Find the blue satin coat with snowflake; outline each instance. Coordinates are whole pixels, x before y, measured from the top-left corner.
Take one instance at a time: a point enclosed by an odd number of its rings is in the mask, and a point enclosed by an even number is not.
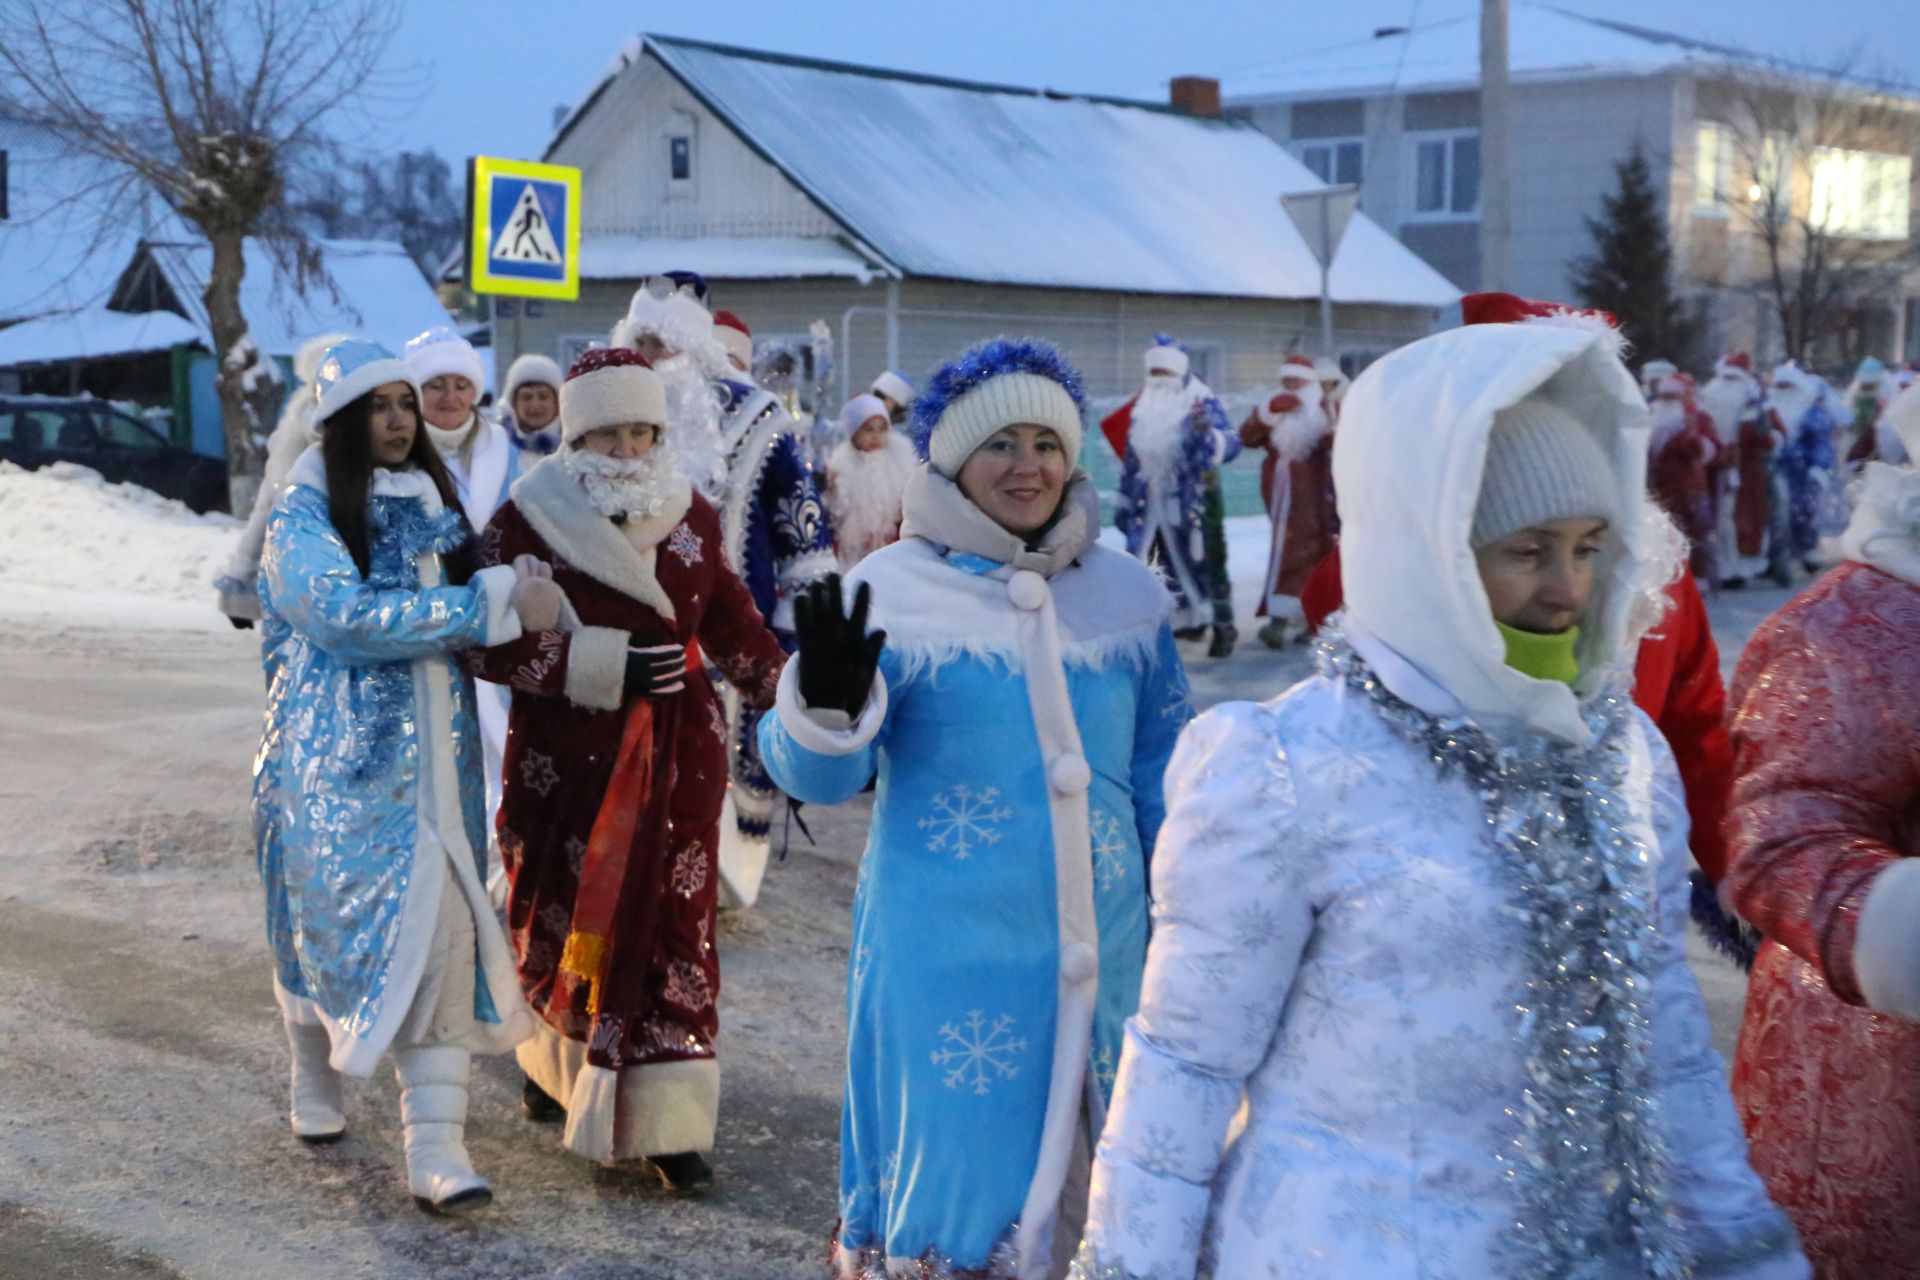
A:
[[[1205,554],[1201,548],[1206,472],[1235,458],[1242,448],[1219,399],[1209,396],[1196,403],[1192,412],[1204,419],[1206,430],[1192,430],[1192,414],[1189,418],[1173,482],[1179,508],[1182,531],[1190,554],[1196,559]],[[1148,527],[1149,479],[1144,473],[1137,452],[1129,446],[1119,482],[1119,498],[1114,511],[1115,526],[1126,536],[1128,553],[1139,557]]]
[[[267,930],[280,983],[291,995],[311,999],[355,1035],[372,1029],[384,1006],[391,959],[400,937],[418,840],[419,717],[412,668],[418,658],[445,660],[451,681],[452,731],[462,816],[480,880],[486,879],[485,796],[472,680],[451,655],[485,640],[488,606],[479,584],[421,589],[417,557],[449,549],[469,537],[456,511],[429,515],[417,499],[369,496],[370,571],[364,581],[330,519],[326,494],[297,483],[282,494],[269,521],[261,572],[263,662],[267,681],[264,735],[254,766],[254,820],[258,866],[266,898]],[[484,982],[476,983],[476,1017],[498,1022]]]
[[[932,1257],[958,1268],[984,1266],[1017,1220],[1035,1168],[1053,1054],[1059,938],[1047,770],[1037,742],[1025,676],[998,656],[944,653],[890,640],[880,659],[889,698],[884,724],[866,748],[846,755],[819,755],[798,743],[775,711],[760,721],[761,748],[774,781],[807,803],[836,804],[856,795],[878,771],[874,805],[856,889],[848,993],[848,1077],[842,1118],[839,1239],[845,1256]],[[1088,1065],[1104,1112],[1128,1018],[1137,1006],[1147,938],[1147,858],[1164,814],[1161,774],[1191,710],[1187,679],[1170,630],[1163,622],[1128,650],[1093,661],[1066,651],[1067,690],[1093,780],[1088,793],[1100,969]],[[909,623],[888,611],[901,593],[875,582],[873,624],[900,635]],[[977,574],[995,566],[956,556],[953,565]],[[887,548],[854,571],[856,582],[896,548]],[[976,628],[955,617],[948,636],[966,636]]]
[[[1829,492],[1837,482],[1835,474],[1836,460],[1832,437],[1836,424],[1825,404],[1816,399],[1796,424],[1788,424],[1789,442],[1775,453],[1774,466],[1784,480],[1789,495],[1789,524],[1791,544],[1794,554],[1809,556],[1818,548],[1823,520],[1830,506]]]

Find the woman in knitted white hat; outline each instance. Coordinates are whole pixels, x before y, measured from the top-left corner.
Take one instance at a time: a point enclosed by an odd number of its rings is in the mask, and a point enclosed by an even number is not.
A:
[[[569,603],[557,627],[472,656],[476,671],[514,689],[499,839],[510,882],[505,904],[523,989],[542,1021],[519,1053],[529,1117],[564,1121],[568,1149],[606,1164],[629,1162],[678,1191],[707,1186],[720,1092],[716,1050],[719,969],[713,944],[721,804],[728,779],[725,718],[706,670],[715,664],[750,706],[768,707],[785,654],[725,558],[719,515],[679,468],[660,379],[633,350],[608,348],[583,354],[560,389],[561,451],[533,466],[485,532],[482,558],[490,563],[548,562]]]
[[[522,460],[529,467],[540,457],[553,453],[562,441],[559,420],[559,395],[564,376],[560,366],[551,358],[535,351],[519,355],[510,367],[501,395],[507,410],[502,416],[502,425],[520,451],[533,456]]]
[[[1753,1174],[1686,951],[1688,815],[1669,749],[1618,678],[1680,557],[1655,538],[1644,493],[1647,408],[1606,334],[1589,327],[1525,322],[1472,325],[1404,347],[1369,367],[1350,388],[1334,449],[1347,610],[1322,650],[1320,673],[1266,704],[1229,703],[1194,721],[1167,772],[1168,815],[1154,862],[1154,929],[1139,1013],[1129,1021],[1114,1104],[1100,1148],[1079,1275],[1231,1278],[1303,1271],[1348,1280],[1394,1280],[1433,1274],[1496,1280],[1807,1276],[1792,1230]],[[1244,1100],[1245,1130],[1224,1145]]]
[[[761,720],[762,753],[777,784],[807,802],[840,803],[879,775],[873,821],[856,898],[835,1274],[869,1280],[923,1266],[929,1273],[1037,1277],[1061,1272],[1075,1239],[1090,1141],[1105,1107],[1122,1021],[1135,1005],[1146,938],[1146,859],[1161,818],[1160,773],[1189,709],[1186,679],[1168,623],[1172,602],[1149,567],[1098,544],[1098,494],[1075,461],[1083,439],[1081,380],[1050,346],[995,339],[939,370],[914,405],[914,438],[925,461],[906,487],[902,541],[869,555],[848,577],[857,587],[851,618],[843,616],[839,580],[816,586],[798,609],[799,653],[783,671],[776,713]],[[866,634],[868,607],[883,633]]]
[[[557,594],[535,567],[476,569],[473,540],[438,455],[419,430],[418,389],[406,365],[378,344],[349,338],[330,348],[315,375],[315,411],[323,441],[299,457],[268,523],[260,580],[267,709],[253,792],[257,852],[276,967],[275,989],[293,1052],[291,1121],[297,1135],[310,1143],[336,1140],[346,1128],[340,1076],[365,1076],[390,1048],[399,1077],[409,1186],[424,1206],[465,1212],[488,1202],[491,1190],[472,1168],[463,1142],[471,1052],[507,1050],[532,1031],[506,939],[485,897],[486,846],[473,683],[454,659],[464,649],[509,641],[558,617]]]

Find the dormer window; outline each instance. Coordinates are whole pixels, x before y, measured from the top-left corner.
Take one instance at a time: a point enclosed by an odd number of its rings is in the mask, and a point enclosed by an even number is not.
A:
[[[690,135],[677,134],[669,137],[668,142],[670,173],[671,179],[676,182],[690,181],[692,176],[692,139]]]

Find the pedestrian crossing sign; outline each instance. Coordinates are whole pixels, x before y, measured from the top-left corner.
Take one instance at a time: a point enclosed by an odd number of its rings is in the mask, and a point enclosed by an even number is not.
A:
[[[476,156],[469,161],[467,261],[469,286],[478,293],[570,300],[578,299],[580,171],[576,168]]]

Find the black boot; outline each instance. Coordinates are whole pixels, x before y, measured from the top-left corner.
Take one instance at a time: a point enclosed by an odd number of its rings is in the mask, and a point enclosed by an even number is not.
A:
[[[1212,639],[1208,652],[1209,657],[1219,659],[1231,656],[1237,640],[1237,629],[1229,624],[1214,624],[1212,631]]]
[[[649,1156],[649,1162],[654,1168],[663,1184],[668,1190],[681,1194],[700,1194],[711,1188],[713,1181],[713,1170],[703,1156],[696,1152]]]
[[[560,1123],[565,1121],[567,1113],[564,1107],[529,1078],[524,1081],[522,1096],[522,1109],[527,1119],[540,1123]]]
[[[1192,641],[1200,639],[1206,635],[1206,626],[1177,628],[1173,633],[1177,640]]]

